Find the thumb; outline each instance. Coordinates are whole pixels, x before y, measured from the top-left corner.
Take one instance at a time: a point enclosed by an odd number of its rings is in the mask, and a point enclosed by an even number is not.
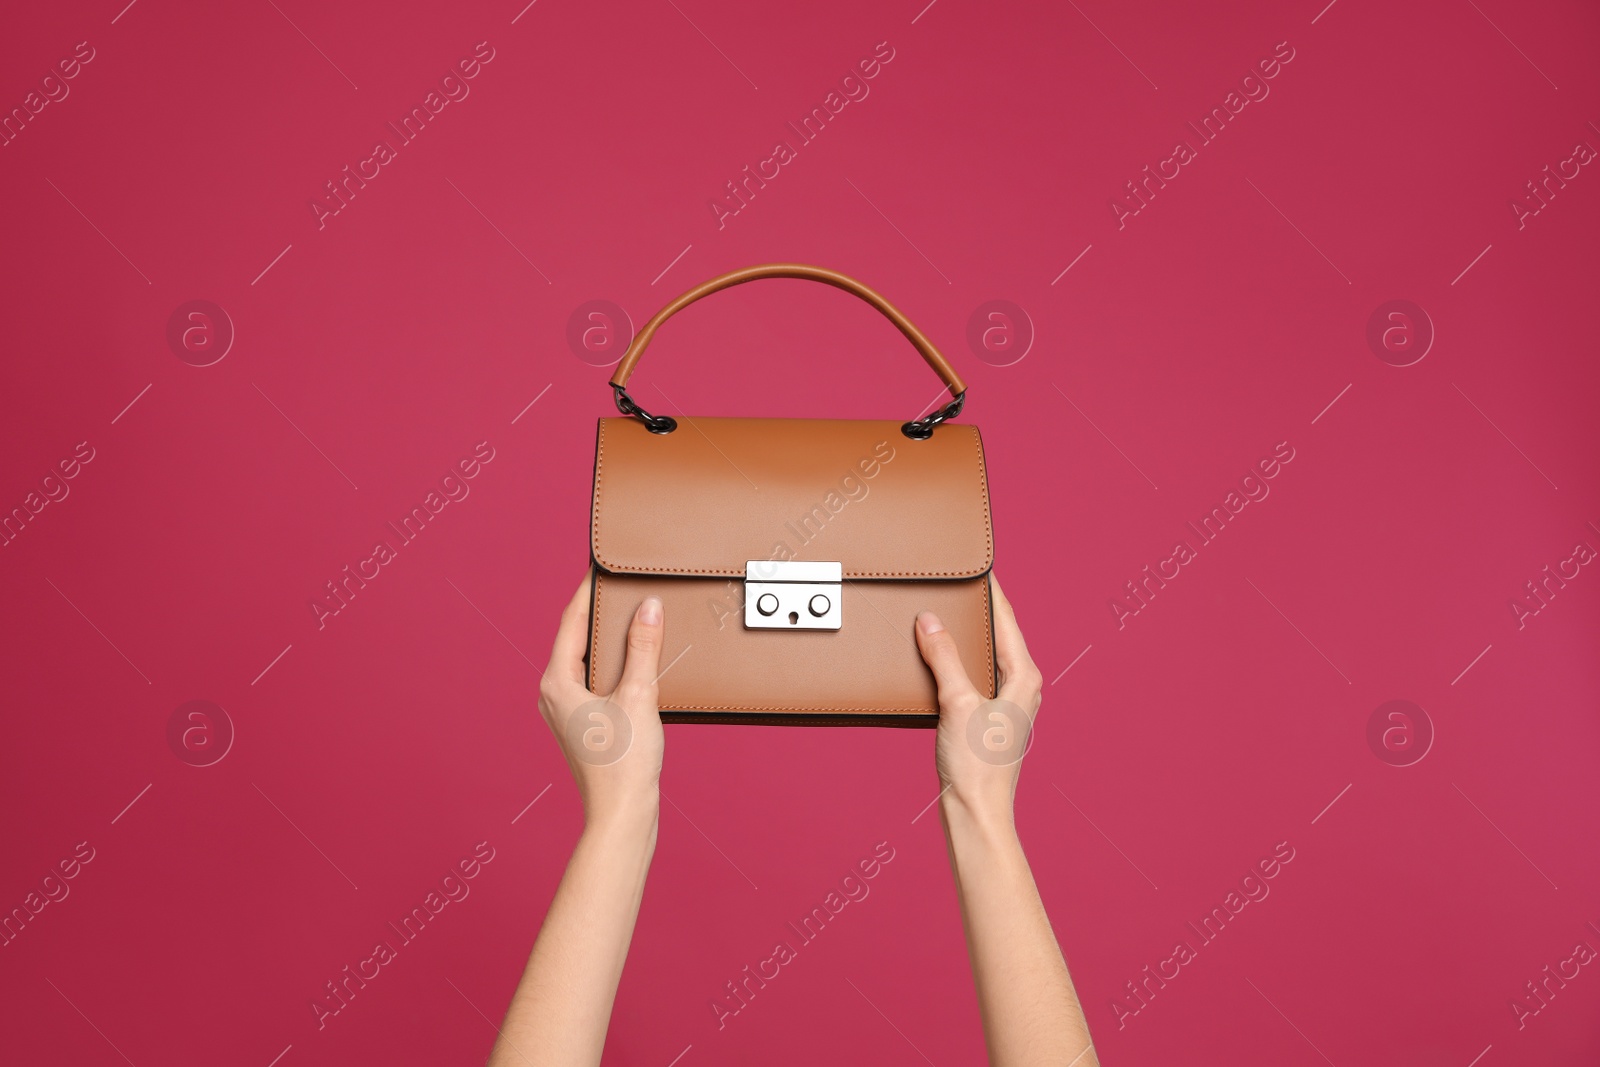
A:
[[[657,696],[657,682],[664,631],[662,601],[654,596],[649,596],[640,604],[629,627],[624,667],[614,696],[619,699],[647,701],[653,705]]]
[[[975,698],[979,696],[963,667],[955,640],[933,612],[924,611],[918,615],[915,626],[917,643],[923,658],[933,672],[938,688],[941,706],[953,706],[955,702],[969,695]]]

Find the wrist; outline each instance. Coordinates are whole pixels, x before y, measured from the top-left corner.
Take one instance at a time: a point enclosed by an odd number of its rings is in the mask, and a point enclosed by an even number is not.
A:
[[[1002,790],[997,788],[961,790],[952,784],[940,796],[941,815],[947,834],[953,839],[958,836],[1003,843],[1016,838],[1011,788]]]
[[[585,836],[601,836],[611,839],[631,839],[648,840],[652,845],[656,837],[659,821],[659,792],[653,788],[647,792],[586,807],[584,831]]]

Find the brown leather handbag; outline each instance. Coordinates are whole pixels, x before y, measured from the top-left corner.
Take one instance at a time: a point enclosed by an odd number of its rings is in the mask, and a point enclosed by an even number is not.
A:
[[[988,575],[994,557],[985,459],[977,427],[944,423],[963,407],[966,385],[933,344],[882,296],[850,277],[812,265],[770,264],[724,274],[687,291],[657,312],[636,335],[610,381],[621,416],[599,419],[594,471],[591,546],[595,572],[588,657],[589,685],[595,692],[609,693],[620,678],[631,616],[645,595],[660,596],[666,612],[659,694],[663,721],[922,726],[937,724],[936,685],[915,644],[914,620],[923,609],[935,611],[959,645],[964,666],[981,694],[995,696],[996,675]],[[946,384],[954,399],[916,421],[670,417],[648,413],[629,396],[625,385],[658,328],[677,311],[718,290],[762,278],[800,278],[837,286],[870,303],[893,322]]]

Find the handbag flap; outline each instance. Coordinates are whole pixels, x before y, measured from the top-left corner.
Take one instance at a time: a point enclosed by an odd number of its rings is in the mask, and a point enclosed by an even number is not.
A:
[[[975,426],[943,423],[928,440],[909,440],[893,421],[679,417],[676,431],[656,435],[632,417],[600,418],[596,451],[591,542],[595,563],[612,573],[743,577],[749,560],[838,561],[846,579],[960,579],[986,574],[994,560],[987,483],[981,440]]]

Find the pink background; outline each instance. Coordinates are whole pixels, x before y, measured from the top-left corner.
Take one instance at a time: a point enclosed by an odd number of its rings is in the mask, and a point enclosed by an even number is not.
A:
[[[724,270],[777,259],[816,263],[856,275],[894,300],[960,367],[989,454],[1000,573],[1048,686],[1018,797],[1019,827],[1105,1063],[1592,1064],[1600,1054],[1600,968],[1565,962],[1580,942],[1600,949],[1596,782],[1600,578],[1589,565],[1520,621],[1510,602],[1581,543],[1600,549],[1593,314],[1600,177],[1585,165],[1522,223],[1510,202],[1581,143],[1600,147],[1596,11],[1581,3],[1078,5],[637,3],[183,4],[113,1],[18,8],[0,44],[0,107],[17,108],[80,40],[95,56],[0,151],[6,227],[0,508],[22,507],[81,441],[94,453],[0,551],[5,648],[0,907],[20,909],[82,841],[94,854],[0,949],[6,1059],[76,1063],[481,1063],[581,822],[575,789],[533,703],[558,613],[584,566],[594,419],[611,411],[605,370],[568,348],[568,318],[587,300],[614,300],[638,323],[680,290]],[[660,845],[613,1019],[608,1064],[978,1062],[983,1042],[940,828],[928,732],[669,726]],[[910,418],[933,402],[938,383],[887,323],[837,290],[770,281],[717,296],[665,328],[634,382],[641,404],[673,414]],[[870,889],[720,1030],[710,1003],[881,841],[895,852]],[[483,440],[495,456],[413,544],[320,629],[309,604]],[[494,52],[469,87],[320,229],[309,203],[483,40]],[[1295,453],[1270,486],[1121,628],[1111,602],[1282,441]],[[894,55],[816,139],[720,228],[709,203],[884,41]],[[485,840],[494,860],[321,1029],[310,1003]],[[1127,990],[1282,841],[1295,856],[1219,936],[1141,1005]],[[1421,306],[1437,336],[1419,363],[1393,367],[1367,345],[1367,319],[1390,299]],[[237,335],[221,362],[193,367],[166,340],[174,309],[197,298],[224,308]],[[1434,742],[1412,766],[1367,740],[1368,719],[1391,699],[1423,708]],[[1281,41],[1293,56],[1209,145],[1190,131]],[[1120,227],[1110,201],[1183,138],[1197,156]],[[219,763],[190,765],[224,734],[219,716],[175,748],[167,724],[188,700],[219,704],[236,735]],[[1021,308],[1035,337],[1017,363],[1021,320],[969,347],[968,319],[990,299]],[[1510,1004],[1548,966],[1580,972],[1519,1016]]]

